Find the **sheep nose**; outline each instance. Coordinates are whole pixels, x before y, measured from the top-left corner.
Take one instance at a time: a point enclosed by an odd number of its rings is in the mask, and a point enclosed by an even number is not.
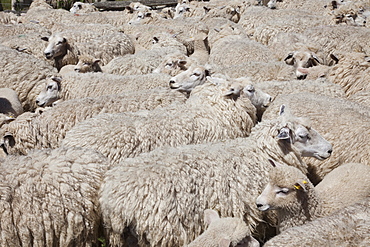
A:
[[[175,84],[175,80],[170,80],[169,84],[171,84],[169,85]]]
[[[332,154],[332,149],[331,149],[327,151],[329,154]]]
[[[76,72],[80,72],[80,69],[76,68],[73,70]]]
[[[308,76],[306,75],[300,75],[296,78],[299,80],[302,80],[306,78]]]

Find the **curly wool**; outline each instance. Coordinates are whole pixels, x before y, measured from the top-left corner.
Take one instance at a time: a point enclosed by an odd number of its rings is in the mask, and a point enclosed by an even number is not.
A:
[[[209,83],[197,87],[185,104],[173,105],[139,113],[103,114],[87,120],[77,125],[67,133],[61,145],[72,146],[80,146],[93,148],[99,150],[108,157],[115,163],[127,157],[134,157],[140,153],[150,151],[157,147],[166,145],[175,146],[185,144],[189,144],[209,142],[231,138],[242,137],[248,136],[252,128],[256,122],[256,110],[248,98],[240,98],[235,101],[224,96],[227,88],[223,86],[217,86]]]
[[[14,145],[6,147],[8,154],[25,154],[32,149],[53,148],[57,148],[60,142],[65,136],[66,132],[78,123],[86,119],[97,115],[101,113],[114,113],[130,111],[132,112],[142,110],[152,110],[158,107],[163,107],[173,103],[180,104],[184,103],[186,99],[185,95],[168,88],[157,88],[155,89],[129,92],[118,95],[108,95],[92,98],[84,98],[64,101],[51,108],[43,110],[42,114],[32,113],[28,113],[21,116],[12,122],[3,126],[1,133],[8,138],[12,135]]]
[[[106,159],[97,151],[78,148],[67,149],[63,148],[54,150],[48,149],[35,151],[26,156],[7,156],[1,163],[1,178],[0,189],[1,193],[0,206],[1,210],[0,233],[0,246],[88,246],[97,245],[102,233],[100,227],[100,212],[97,195],[105,172],[109,166]]]
[[[150,246],[183,246],[196,238],[204,230],[200,217],[205,209],[210,208],[217,210],[224,217],[238,217],[243,219],[258,238],[263,238],[263,232],[256,233],[255,228],[262,220],[262,214],[255,206],[255,199],[267,181],[267,176],[270,166],[267,159],[272,158],[299,168],[306,173],[306,168],[298,152],[293,146],[287,147],[279,143],[276,138],[279,131],[279,126],[286,126],[287,122],[280,119],[272,121],[264,121],[255,126],[254,130],[248,138],[238,138],[215,143],[158,148],[148,153],[144,153],[134,158],[124,159],[120,164],[115,166],[107,173],[100,194],[100,200],[105,224],[107,228],[107,237],[111,246],[119,246],[123,244],[127,228],[136,233],[140,243]]]

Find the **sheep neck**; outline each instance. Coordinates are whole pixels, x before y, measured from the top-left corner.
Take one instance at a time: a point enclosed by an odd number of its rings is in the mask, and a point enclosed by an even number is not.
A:
[[[278,209],[278,223],[280,232],[285,230],[291,227],[302,225],[309,221],[318,218],[322,210],[322,204],[320,199],[311,182],[307,187],[307,191],[305,192],[301,191],[297,191],[297,196],[298,200],[296,202],[289,205],[283,209]]]

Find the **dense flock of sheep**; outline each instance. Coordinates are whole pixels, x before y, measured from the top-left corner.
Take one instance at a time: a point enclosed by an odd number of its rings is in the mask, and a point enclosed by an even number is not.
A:
[[[124,11],[100,11],[93,4],[76,2],[70,10],[54,9],[46,0],[34,0],[26,14],[0,13],[0,167],[0,246],[187,246],[191,247],[268,246],[370,246],[370,21],[370,1],[288,0],[220,0],[198,1],[180,0],[176,6],[152,8],[133,1]]]

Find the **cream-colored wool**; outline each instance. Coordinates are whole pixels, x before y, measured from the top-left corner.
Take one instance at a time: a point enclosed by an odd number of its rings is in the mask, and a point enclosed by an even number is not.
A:
[[[317,218],[327,216],[340,209],[370,197],[370,166],[357,163],[348,163],[340,166],[324,177],[324,179],[315,187],[303,173],[297,168],[282,164],[277,164],[270,170],[269,177],[269,181],[256,201],[257,206],[261,211],[272,210],[276,210],[278,221],[278,230],[282,232],[292,227],[302,225]],[[343,190],[343,186],[350,187],[350,190]]]
[[[317,219],[300,226],[291,228],[285,231],[268,241],[262,246],[269,247],[286,247],[309,246],[344,246],[348,247],[353,246],[369,246],[370,242],[370,233],[369,229],[370,219],[370,199],[365,200],[344,208],[341,210],[329,216]]]
[[[370,137],[370,114],[368,108],[353,102],[344,98],[334,98],[313,93],[293,93],[295,94],[278,95],[264,113],[262,119],[273,119],[279,110],[280,104],[286,104],[292,111],[292,113],[298,116],[307,116],[312,122],[312,127],[321,133],[329,142],[333,144],[333,153],[329,160],[319,161],[309,158],[305,159],[310,171],[309,178],[316,185],[323,177],[336,167],[343,163],[356,162],[367,164],[369,165],[369,148],[368,141]]]
[[[44,84],[44,79],[57,73],[56,69],[54,68],[45,61],[40,60],[28,54],[17,52],[17,51],[4,46],[0,46],[1,57],[0,62],[0,87],[11,88],[17,92],[20,100],[25,111],[34,110],[36,107],[35,101],[37,96]]]
[[[186,98],[183,94],[172,90],[168,88],[156,88],[156,89],[137,91],[113,95],[99,96],[92,98],[84,98],[64,101],[49,109],[43,110],[42,114],[24,114],[15,121],[3,127],[1,133],[1,138],[6,140],[14,145],[5,145],[5,148],[9,154],[27,154],[31,149],[53,148],[57,148],[68,130],[69,130],[79,122],[102,113],[114,113],[130,111],[147,110],[151,110],[159,107],[163,107],[175,103],[179,105],[185,102]]]
[[[143,152],[148,152],[158,147],[165,146],[176,146],[184,144],[189,144],[202,143],[239,137],[245,137],[249,135],[252,127],[256,124],[256,110],[249,99],[241,97],[236,100],[224,95],[228,90],[228,86],[220,85],[219,86],[208,83],[201,86],[196,87],[187,101],[183,104],[175,104],[149,111],[144,111],[136,113],[106,114],[102,114],[80,123],[66,133],[65,139],[62,141],[62,145],[69,146],[78,146],[87,147],[99,150],[113,162],[117,163],[127,157],[133,157]]]
[[[255,226],[262,222],[262,214],[255,206],[255,199],[261,191],[267,180],[267,175],[271,165],[267,162],[269,158],[297,167],[306,173],[306,165],[302,162],[300,151],[295,147],[297,139],[296,132],[301,124],[309,128],[306,122],[293,117],[284,118],[280,117],[271,121],[264,121],[256,125],[248,138],[239,138],[213,143],[157,148],[148,153],[144,153],[134,158],[127,158],[113,168],[106,174],[105,181],[102,187],[100,201],[107,232],[107,238],[111,246],[122,246],[129,231],[137,235],[140,242],[152,246],[182,246],[194,240],[204,229],[201,217],[203,211],[208,208],[216,210],[224,217],[238,217],[244,219],[250,230],[256,238],[263,239],[265,232],[255,232]],[[278,134],[285,128],[289,128],[293,134],[291,142],[277,139]]]
[[[97,97],[102,95],[119,94],[126,93],[132,91],[136,91],[154,89],[160,87],[167,87],[171,77],[167,74],[160,74],[154,73],[139,75],[129,75],[125,76],[103,73],[68,73],[63,76],[63,78],[53,77],[49,78],[44,84],[42,89],[39,90],[39,94],[36,99],[38,106],[49,106],[59,99],[63,100],[76,99],[87,97]]]
[[[259,242],[250,236],[250,232],[248,227],[244,221],[240,218],[234,217],[220,217],[217,211],[210,209],[206,209],[204,212],[204,224],[207,225],[207,229],[186,247],[212,247],[217,246],[222,247],[237,246],[241,245],[245,247],[260,247]]]
[[[26,156],[15,156],[9,155],[1,161],[1,178],[0,189],[1,193],[0,206],[1,210],[0,233],[0,246],[99,246],[98,238],[102,236],[100,210],[97,196],[104,174],[109,167],[106,158],[96,151],[78,148],[62,149],[49,149],[34,151]]]

